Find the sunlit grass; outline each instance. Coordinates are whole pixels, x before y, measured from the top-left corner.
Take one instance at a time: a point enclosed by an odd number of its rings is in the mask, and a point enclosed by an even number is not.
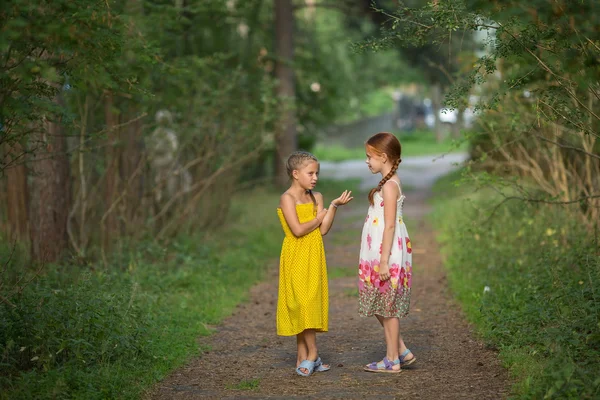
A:
[[[429,131],[417,131],[410,134],[396,134],[402,145],[402,158],[406,157],[430,155],[440,155],[453,152],[466,151],[468,144],[457,140],[447,139],[441,142],[437,142],[433,132]],[[365,159],[365,152],[364,147],[348,148],[338,145],[323,143],[317,143],[313,152],[318,159],[324,161],[338,162],[343,161],[361,159]]]

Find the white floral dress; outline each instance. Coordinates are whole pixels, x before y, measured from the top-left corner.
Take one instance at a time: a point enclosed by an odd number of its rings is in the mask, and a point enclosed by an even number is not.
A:
[[[389,259],[390,279],[382,282],[379,277],[379,268],[384,226],[384,202],[380,192],[376,192],[374,196],[374,205],[370,206],[362,231],[359,267],[359,278],[358,282],[359,296],[359,315],[364,316],[379,315],[385,317],[406,317],[409,312],[412,275],[412,251],[411,244],[406,227],[403,221],[402,213],[405,196],[401,194],[396,205],[396,223],[391,252]]]

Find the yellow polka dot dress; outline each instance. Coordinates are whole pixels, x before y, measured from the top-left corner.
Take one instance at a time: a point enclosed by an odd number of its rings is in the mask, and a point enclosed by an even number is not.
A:
[[[283,336],[291,336],[296,335],[307,329],[314,329],[319,332],[328,332],[328,288],[326,262],[322,236],[318,228],[303,236],[299,237],[294,236],[287,223],[280,208],[278,207],[277,212],[285,234],[281,251],[277,315],[277,334]],[[312,203],[296,204],[296,210],[300,223],[305,223],[315,218],[315,207]]]

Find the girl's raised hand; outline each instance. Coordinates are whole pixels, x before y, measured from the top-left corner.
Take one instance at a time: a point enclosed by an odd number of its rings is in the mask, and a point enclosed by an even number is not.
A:
[[[351,201],[354,198],[350,196],[352,192],[350,191],[345,190],[341,195],[341,196],[336,199],[332,201],[332,204],[336,206],[344,205]]]

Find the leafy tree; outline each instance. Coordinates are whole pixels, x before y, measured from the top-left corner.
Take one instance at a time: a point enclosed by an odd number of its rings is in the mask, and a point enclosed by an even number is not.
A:
[[[479,90],[481,100],[477,108],[486,114],[481,120],[479,143],[490,168],[519,175],[527,179],[509,187],[518,192],[517,196],[507,195],[506,199],[517,198],[561,204],[579,204],[582,213],[588,221],[598,221],[600,217],[600,174],[598,130],[600,120],[599,103],[600,97],[598,60],[600,53],[597,4],[593,1],[559,1],[535,0],[525,5],[517,1],[509,1],[450,0],[432,2],[416,9],[401,5],[392,16],[393,26],[386,36],[372,45],[399,43],[403,45],[417,45],[447,41],[459,30],[488,32],[487,52],[477,60],[465,78],[456,82],[446,100],[452,107],[460,107],[472,89]],[[540,196],[525,183],[531,181],[546,195]],[[496,187],[502,191],[502,183]]]
[[[123,81],[126,77],[115,77],[110,74],[110,65],[119,54],[122,44],[120,32],[122,24],[118,16],[111,11],[110,4],[104,1],[38,1],[16,0],[5,3],[0,15],[0,25],[2,29],[0,48],[3,64],[0,70],[0,102],[2,130],[0,145],[4,147],[4,156],[0,162],[0,171],[24,163],[26,152],[32,155],[31,225],[32,253],[35,260],[53,261],[67,248],[67,216],[70,203],[70,180],[66,138],[63,126],[70,123],[70,117],[64,107],[65,92],[87,80],[90,75],[103,75],[106,80]],[[12,189],[24,190],[23,186]]]

